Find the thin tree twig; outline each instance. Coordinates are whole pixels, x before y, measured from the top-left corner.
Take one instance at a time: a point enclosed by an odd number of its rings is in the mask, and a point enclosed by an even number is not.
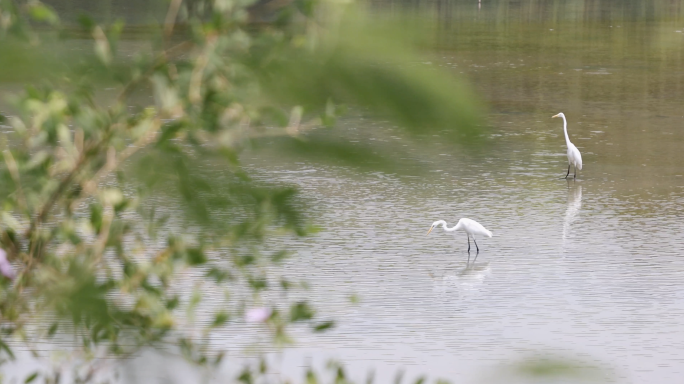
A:
[[[60,183],[55,191],[51,195],[48,200],[39,211],[39,212],[35,219],[32,221],[30,226],[26,233],[27,236],[34,232],[37,227],[43,222],[52,207],[63,193],[65,189],[69,186],[76,175],[81,169],[81,168],[86,162],[87,157],[82,153],[78,161],[72,170]],[[33,256],[31,251],[29,256]]]
[[[172,0],[169,6],[165,20],[164,27],[164,33],[166,40],[171,36],[180,7],[182,3],[182,0]]]
[[[104,207],[103,214],[102,225],[100,228],[100,233],[95,244],[95,257],[94,264],[98,263],[102,258],[109,236],[111,226],[113,219],[114,214],[112,206],[108,204]]]
[[[197,59],[195,67],[193,70],[191,75],[188,93],[188,98],[192,104],[199,103],[201,99],[201,92],[202,78],[204,74],[204,71],[209,61],[209,54],[215,49],[216,43],[216,37],[207,38],[208,42],[205,48],[205,50]]]
[[[28,213],[28,207],[26,201],[21,184],[20,177],[17,164],[10,150],[7,149],[3,151],[4,159],[11,176],[15,183],[17,187],[17,199],[21,207]]]
[[[135,88],[138,84],[147,79],[160,67],[170,59],[168,58],[177,54],[177,52],[190,47],[194,44],[190,41],[184,41],[160,53],[152,66],[144,73],[139,77],[126,84],[126,85],[117,98],[118,102],[123,102],[126,98]]]

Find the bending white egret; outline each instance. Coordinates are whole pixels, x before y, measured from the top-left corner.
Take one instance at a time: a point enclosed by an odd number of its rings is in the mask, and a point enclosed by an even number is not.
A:
[[[475,239],[475,235],[481,235],[486,236],[492,238],[492,232],[488,230],[483,226],[477,222],[473,220],[466,218],[461,218],[455,226],[451,228],[447,227],[447,223],[443,220],[439,220],[434,222],[426,235],[429,235],[432,230],[437,227],[441,224],[446,232],[452,232],[458,230],[462,230],[467,233],[468,239],[468,252],[470,252],[470,237],[472,236],[473,240],[475,243],[478,254],[479,252],[479,248],[477,244]]]
[[[563,113],[560,113],[551,117],[553,118],[560,117],[563,119],[564,125],[564,132],[566,141],[567,149],[567,156],[569,165],[568,167],[568,171],[565,177],[566,179],[569,175],[571,165],[574,165],[575,169],[574,178],[576,178],[577,169],[582,170],[582,160],[581,155],[579,151],[575,145],[570,142],[569,137],[567,131],[567,122],[565,117]]]

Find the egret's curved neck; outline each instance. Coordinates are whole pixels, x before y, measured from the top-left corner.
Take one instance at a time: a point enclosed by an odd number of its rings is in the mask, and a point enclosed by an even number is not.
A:
[[[567,122],[565,116],[561,116],[563,120],[564,124],[564,133],[566,141],[566,145],[567,143],[568,147],[571,142],[570,143],[569,137],[567,131]]]
[[[446,232],[451,232],[457,230],[458,225],[457,224],[450,228],[448,227],[446,222],[445,221],[441,221],[441,223],[440,223]]]

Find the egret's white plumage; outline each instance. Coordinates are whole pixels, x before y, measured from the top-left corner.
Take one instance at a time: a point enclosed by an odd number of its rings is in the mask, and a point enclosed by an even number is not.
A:
[[[567,122],[565,117],[563,113],[560,113],[551,117],[553,118],[560,117],[563,119],[564,125],[564,132],[566,141],[567,149],[567,156],[569,165],[568,168],[568,172],[566,175],[566,179],[568,176],[570,171],[570,167],[573,166],[575,167],[574,179],[576,176],[577,170],[582,170],[582,158],[580,153],[576,146],[570,142],[569,137],[567,131]]]
[[[483,226],[479,223],[471,219],[467,218],[461,218],[458,222],[454,227],[449,228],[444,220],[439,220],[434,222],[429,230],[427,234],[429,235],[432,230],[440,225],[443,227],[446,232],[451,232],[459,230],[466,232],[468,239],[468,251],[470,251],[470,237],[472,237],[475,243],[477,251],[479,252],[479,247],[478,247],[475,239],[475,235],[480,235],[490,237],[492,237],[492,232],[488,230]]]

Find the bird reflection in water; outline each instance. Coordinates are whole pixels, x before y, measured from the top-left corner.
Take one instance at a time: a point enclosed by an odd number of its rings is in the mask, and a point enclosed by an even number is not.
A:
[[[441,276],[428,272],[433,282],[433,291],[437,293],[444,294],[456,291],[459,292],[473,291],[484,282],[485,278],[491,273],[490,262],[478,263],[467,263],[464,268],[455,270],[450,268],[444,270]]]
[[[562,236],[564,244],[566,240],[569,236],[572,228],[572,224],[575,220],[581,208],[582,202],[582,184],[578,185],[573,181],[568,181],[567,207],[564,220],[563,230],[563,234]]]

